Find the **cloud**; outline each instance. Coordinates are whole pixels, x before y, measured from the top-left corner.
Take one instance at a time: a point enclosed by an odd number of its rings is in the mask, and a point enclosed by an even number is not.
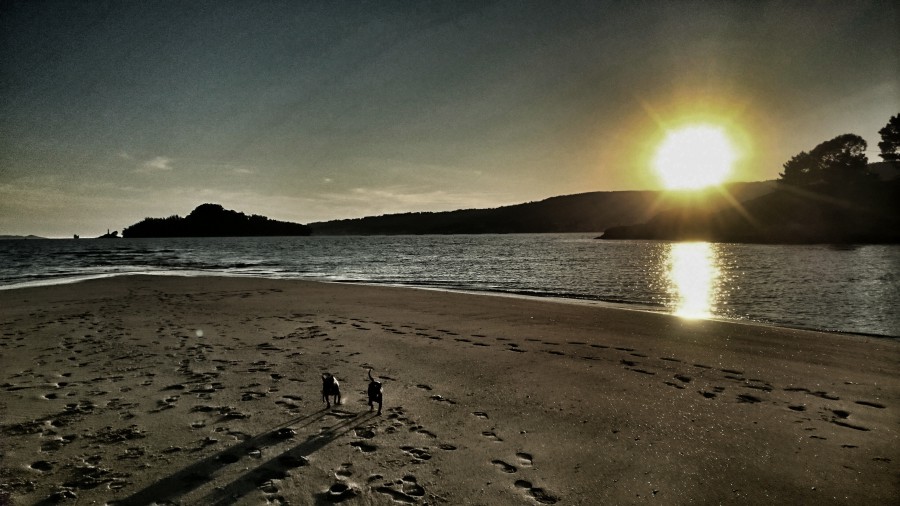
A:
[[[162,156],[158,156],[146,162],[143,165],[143,169],[149,171],[170,171],[174,169],[171,164],[173,160],[167,157]]]

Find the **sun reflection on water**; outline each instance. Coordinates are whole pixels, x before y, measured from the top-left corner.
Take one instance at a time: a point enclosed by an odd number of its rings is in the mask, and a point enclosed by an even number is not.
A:
[[[712,317],[716,298],[720,273],[715,250],[709,243],[701,242],[692,243],[674,243],[670,245],[668,267],[668,274],[670,285],[675,301],[674,314],[681,317],[693,319]]]

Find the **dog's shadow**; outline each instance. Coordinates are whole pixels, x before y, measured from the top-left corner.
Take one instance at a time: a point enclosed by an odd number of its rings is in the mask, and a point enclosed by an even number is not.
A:
[[[314,413],[288,421],[263,433],[203,459],[183,469],[152,484],[124,499],[109,502],[110,506],[140,506],[174,500],[212,481],[217,472],[245,457],[251,450],[265,448],[291,439],[295,433],[288,426],[298,429],[312,424],[336,413],[323,408]],[[329,444],[341,436],[367,422],[374,416],[366,412],[348,413],[344,416],[338,416],[338,422],[316,434],[308,436],[306,440],[247,472],[224,487],[216,489],[203,498],[202,504],[231,505],[245,495],[270,480],[285,478],[289,470],[308,464],[306,457]]]

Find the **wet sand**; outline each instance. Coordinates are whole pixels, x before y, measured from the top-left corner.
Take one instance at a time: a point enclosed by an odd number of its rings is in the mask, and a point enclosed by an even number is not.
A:
[[[0,291],[0,504],[405,504],[894,504],[900,494],[900,343],[890,340],[711,321],[689,321],[665,315],[582,304],[399,288],[252,279],[127,276],[66,285]],[[384,414],[370,412],[365,396],[369,366],[384,384]],[[327,409],[321,397],[321,373],[332,372],[341,382],[343,404]]]

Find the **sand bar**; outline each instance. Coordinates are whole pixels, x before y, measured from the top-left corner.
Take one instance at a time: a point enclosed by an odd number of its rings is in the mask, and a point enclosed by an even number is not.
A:
[[[384,287],[238,278],[127,276],[73,284],[0,291],[0,504],[388,504],[893,504],[900,495],[900,344],[890,340],[710,321],[688,321],[666,315],[539,300]],[[327,410],[321,398],[321,373],[328,371],[341,381],[344,404]],[[370,413],[365,394],[369,366],[384,383],[384,414]]]

